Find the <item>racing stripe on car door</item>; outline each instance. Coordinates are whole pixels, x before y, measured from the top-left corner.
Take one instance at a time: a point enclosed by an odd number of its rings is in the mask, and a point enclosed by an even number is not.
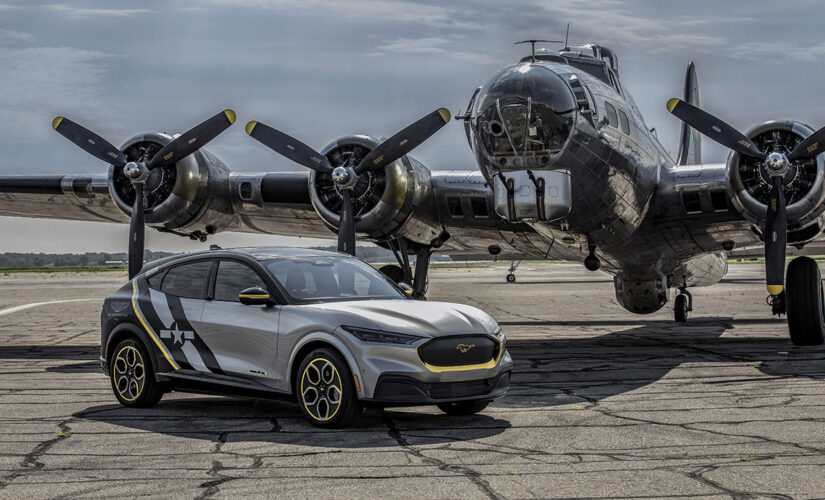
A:
[[[146,332],[161,351],[162,353],[174,370],[180,369],[180,367],[174,360],[172,356],[165,347],[154,331],[140,306],[140,292],[137,284],[137,280],[133,280],[132,283],[133,292],[132,297],[132,306],[136,316]]]
[[[170,295],[164,295],[165,299],[164,303],[167,305],[171,315],[174,319],[179,330],[184,330],[192,333],[186,337],[186,341],[182,345],[182,350],[192,364],[197,360],[208,372],[212,372],[218,374],[226,374],[221,368],[214,354],[194,328],[189,321],[185,311],[186,309],[183,301],[189,301],[197,299],[182,299],[178,297]]]
[[[174,360],[184,369],[193,369],[186,356],[180,348],[180,342],[175,343],[175,336],[172,331],[180,331],[175,324],[165,300],[162,294],[152,289],[148,289],[148,293],[140,294],[137,301],[144,316],[146,321],[157,334],[165,350],[169,352]],[[180,332],[181,340],[185,332]]]

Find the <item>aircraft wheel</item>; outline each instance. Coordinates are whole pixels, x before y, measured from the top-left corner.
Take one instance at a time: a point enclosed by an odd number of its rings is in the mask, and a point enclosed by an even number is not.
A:
[[[350,425],[363,410],[357,398],[353,376],[348,366],[340,355],[328,348],[321,348],[313,351],[302,361],[296,377],[295,390],[300,408],[310,422],[319,427],[332,428]]]
[[[674,318],[676,322],[686,322],[688,317],[689,304],[687,295],[680,294],[676,296],[674,303]]]
[[[509,283],[514,283],[516,282],[516,278],[515,274],[511,273],[509,273],[506,277],[506,281]]]
[[[491,401],[489,400],[477,400],[473,401],[466,401],[450,403],[437,404],[438,408],[447,414],[452,416],[471,415],[480,412],[486,408]]]
[[[109,373],[113,391],[117,399],[123,406],[134,407],[152,407],[161,399],[163,392],[159,385],[155,380],[150,358],[143,345],[135,339],[129,338],[120,342],[113,351],[113,358],[110,364]]]
[[[786,277],[786,302],[789,333],[793,344],[800,346],[821,345],[825,339],[825,298],[822,285],[820,272],[816,261],[807,257],[796,257],[788,266]]]
[[[396,283],[401,283],[404,278],[404,272],[400,266],[396,265],[388,264],[390,265],[385,265],[378,269],[382,273],[391,280]]]

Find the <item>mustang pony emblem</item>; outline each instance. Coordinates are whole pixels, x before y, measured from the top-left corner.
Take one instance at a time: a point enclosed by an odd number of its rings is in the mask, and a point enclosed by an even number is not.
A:
[[[467,352],[471,349],[475,347],[475,344],[457,344],[456,349],[462,353],[466,353]]]

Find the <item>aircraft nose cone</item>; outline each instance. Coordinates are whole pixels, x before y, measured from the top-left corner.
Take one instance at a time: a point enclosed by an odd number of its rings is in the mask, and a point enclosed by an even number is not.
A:
[[[563,148],[572,130],[577,104],[572,90],[560,76],[545,66],[539,64],[524,63],[504,68],[484,84],[478,94],[478,101],[474,106],[472,128],[476,153],[482,163],[495,170],[504,169],[520,169],[549,167],[553,159]]]

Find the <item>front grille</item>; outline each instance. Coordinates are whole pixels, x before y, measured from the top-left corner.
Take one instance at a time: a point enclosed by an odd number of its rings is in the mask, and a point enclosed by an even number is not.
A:
[[[447,399],[468,397],[484,395],[489,392],[489,387],[490,379],[475,380],[458,382],[433,383],[428,386],[430,396],[434,399]]]
[[[474,365],[486,363],[496,358],[499,353],[500,344],[488,335],[463,335],[435,338],[421,345],[418,350],[420,359],[431,366],[444,367]]]

